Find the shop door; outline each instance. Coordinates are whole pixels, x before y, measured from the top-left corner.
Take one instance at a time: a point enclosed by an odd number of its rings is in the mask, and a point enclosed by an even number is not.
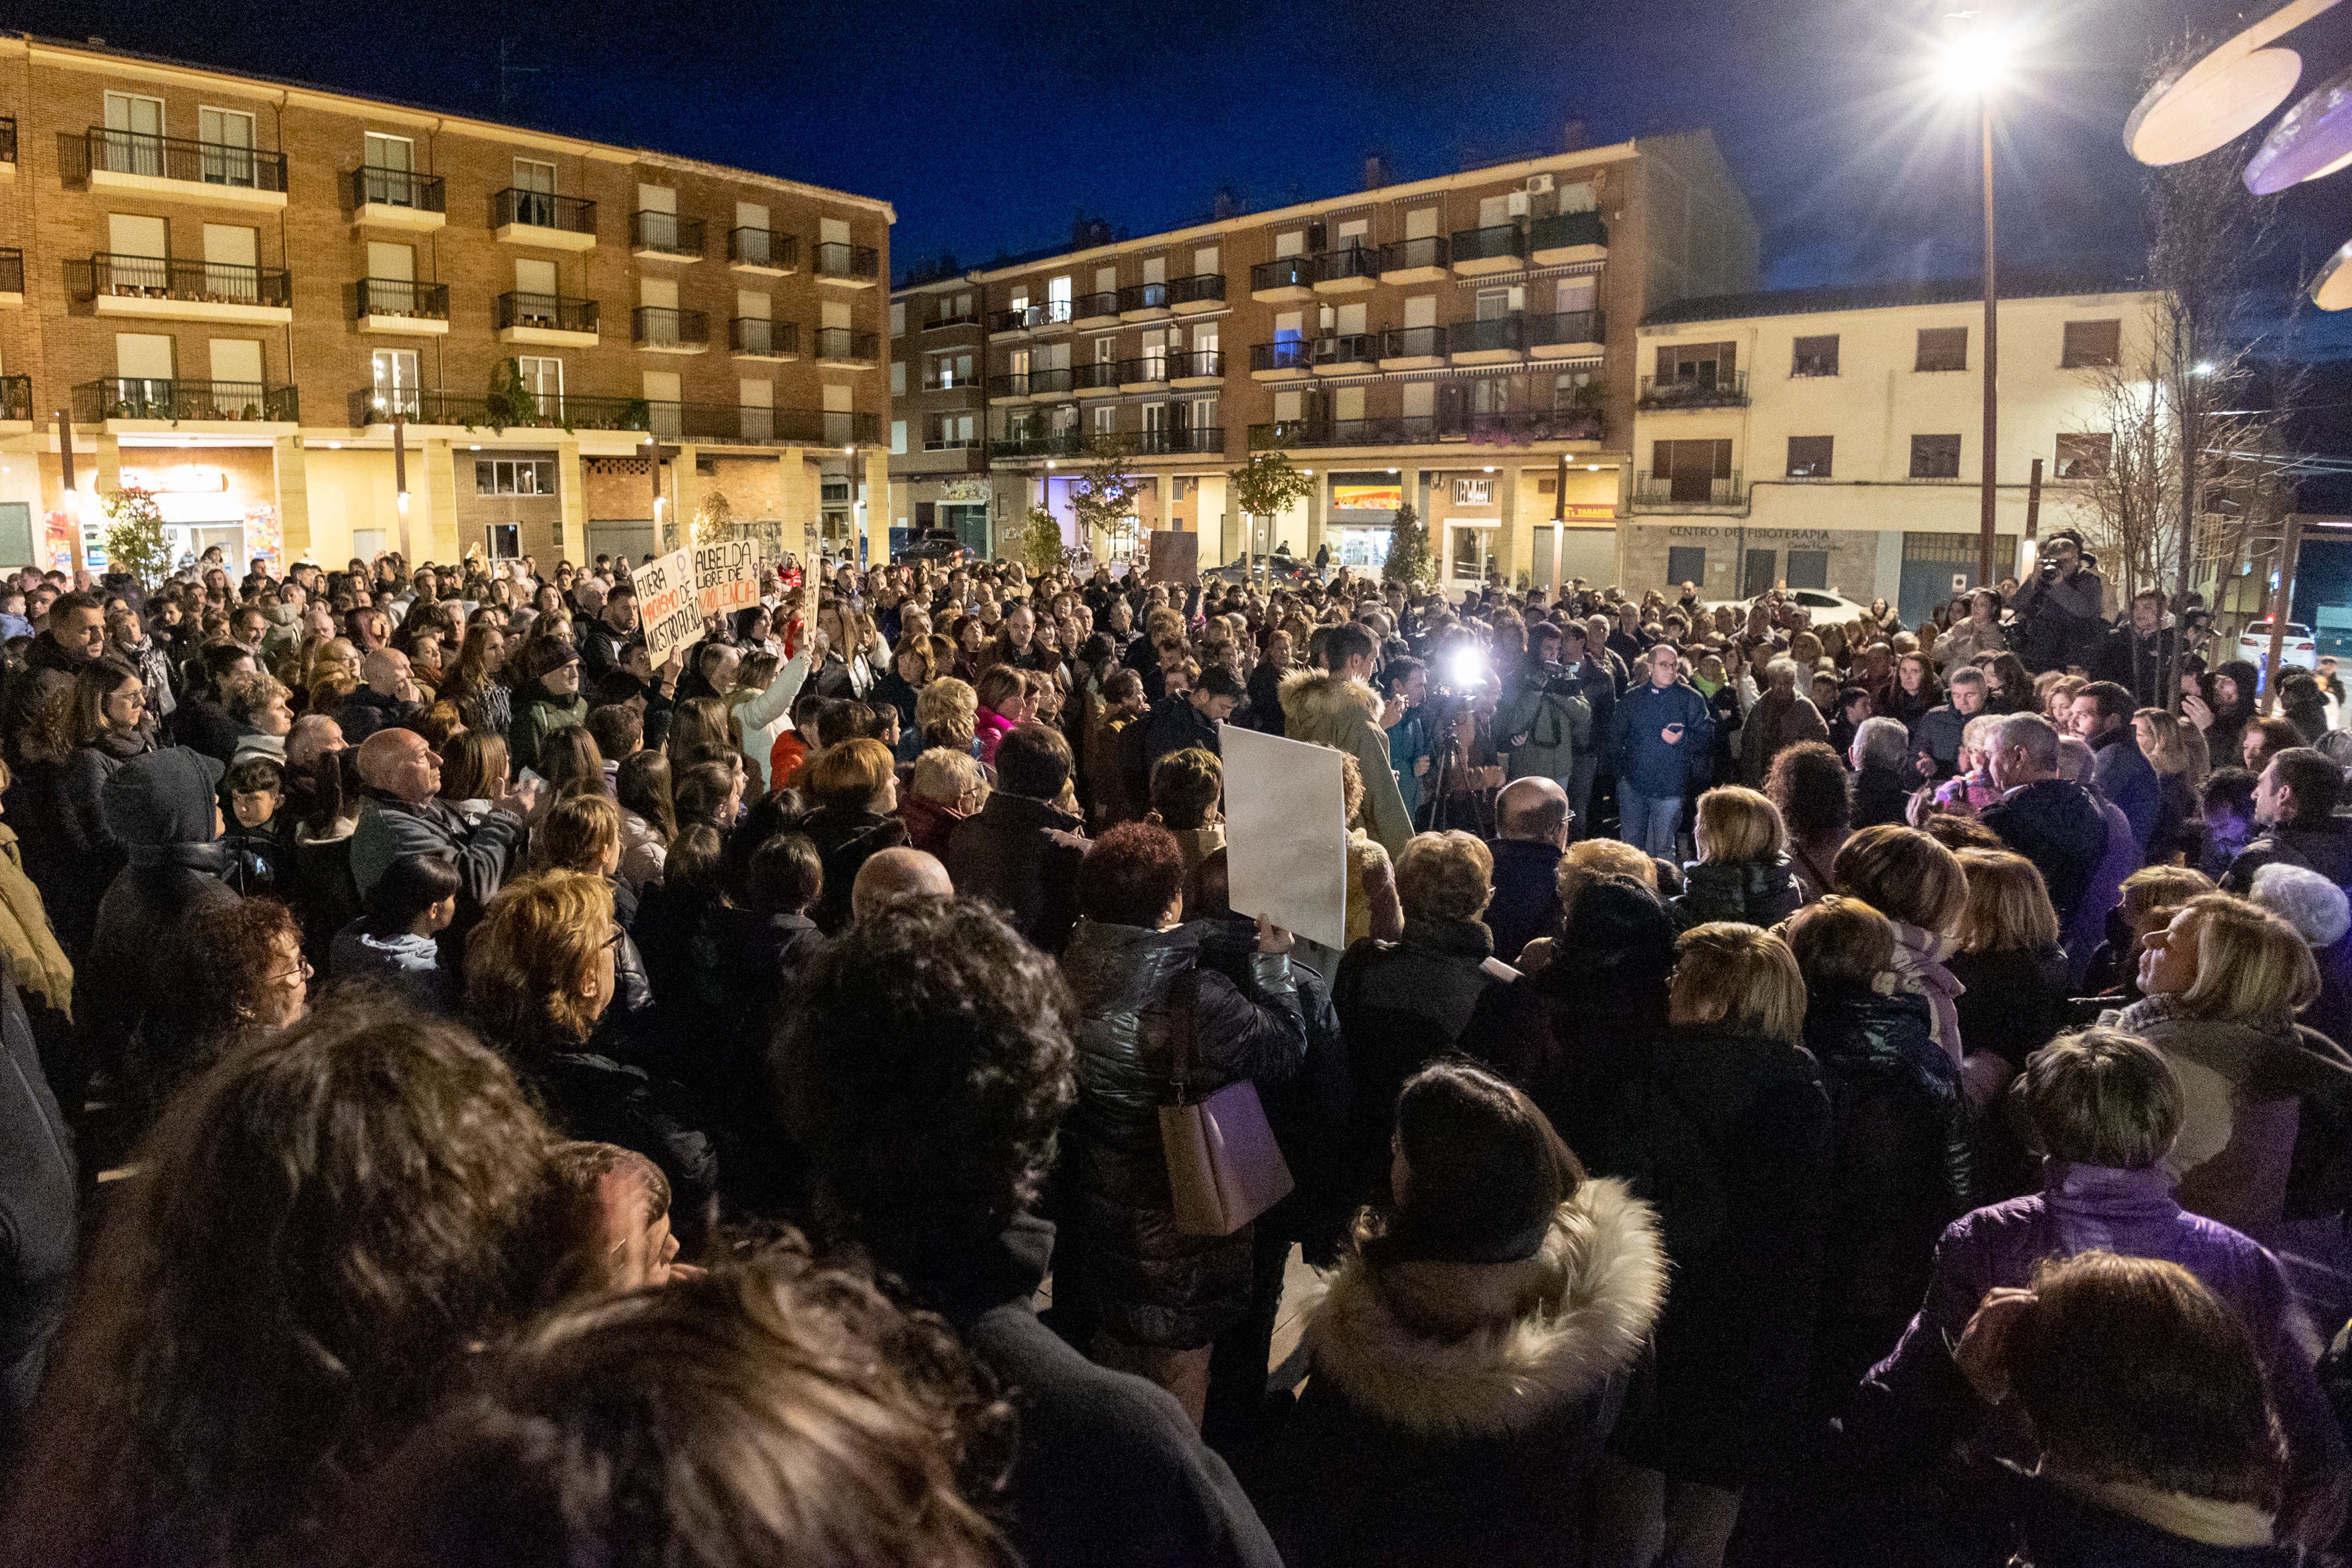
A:
[[[1494,558],[1495,527],[1490,524],[1448,523],[1448,583],[1456,590],[1483,587]]]

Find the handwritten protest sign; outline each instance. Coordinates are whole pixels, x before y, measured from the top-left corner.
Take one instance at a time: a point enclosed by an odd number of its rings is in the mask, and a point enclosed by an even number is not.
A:
[[[692,546],[693,566],[701,614],[730,614],[760,603],[760,572],[757,545],[751,541],[730,541]]]
[[[1281,739],[1228,724],[1219,733],[1224,773],[1231,909],[1239,913],[1263,917],[1299,935],[1335,949],[1345,947],[1347,840],[1341,754],[1332,749]]]
[[[699,640],[705,628],[690,548],[681,548],[636,568],[632,574],[650,659],[657,668],[675,653]]]

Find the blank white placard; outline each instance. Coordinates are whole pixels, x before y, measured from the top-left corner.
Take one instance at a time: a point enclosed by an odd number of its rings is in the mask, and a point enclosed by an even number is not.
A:
[[[1231,906],[1235,912],[1265,918],[1303,937],[1337,950],[1346,946],[1347,835],[1341,753],[1327,747],[1294,742],[1228,724],[1221,730]]]

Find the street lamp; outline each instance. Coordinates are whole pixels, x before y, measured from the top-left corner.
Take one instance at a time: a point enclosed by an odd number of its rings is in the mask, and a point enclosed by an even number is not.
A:
[[[1980,498],[1979,585],[1990,586],[1995,580],[1997,449],[1997,292],[1991,111],[1993,96],[2005,81],[2011,53],[2009,39],[1973,11],[1951,16],[1937,68],[1944,91],[1957,99],[1974,99],[1977,107],[1980,146],[1983,225],[1984,349],[1982,378],[1982,459]]]

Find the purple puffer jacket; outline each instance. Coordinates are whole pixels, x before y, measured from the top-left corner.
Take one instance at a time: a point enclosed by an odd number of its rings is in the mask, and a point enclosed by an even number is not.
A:
[[[2027,1287],[2039,1261],[2095,1250],[2173,1261],[2190,1272],[2241,1315],[2260,1356],[2290,1451],[2292,1476],[2285,1516],[2306,1527],[2339,1510],[2346,1462],[2345,1443],[2314,1373],[2317,1348],[2280,1264],[2263,1247],[2223,1225],[2180,1210],[2162,1169],[2130,1171],[2046,1162],[2044,1191],[1970,1212],[1945,1229],[1926,1300],[1893,1352],[1865,1377],[1862,1393],[1869,1427],[1933,1434],[1941,1445],[1965,1434],[1984,1411],[1956,1370],[1950,1352],[1985,1294],[1996,1287]]]

